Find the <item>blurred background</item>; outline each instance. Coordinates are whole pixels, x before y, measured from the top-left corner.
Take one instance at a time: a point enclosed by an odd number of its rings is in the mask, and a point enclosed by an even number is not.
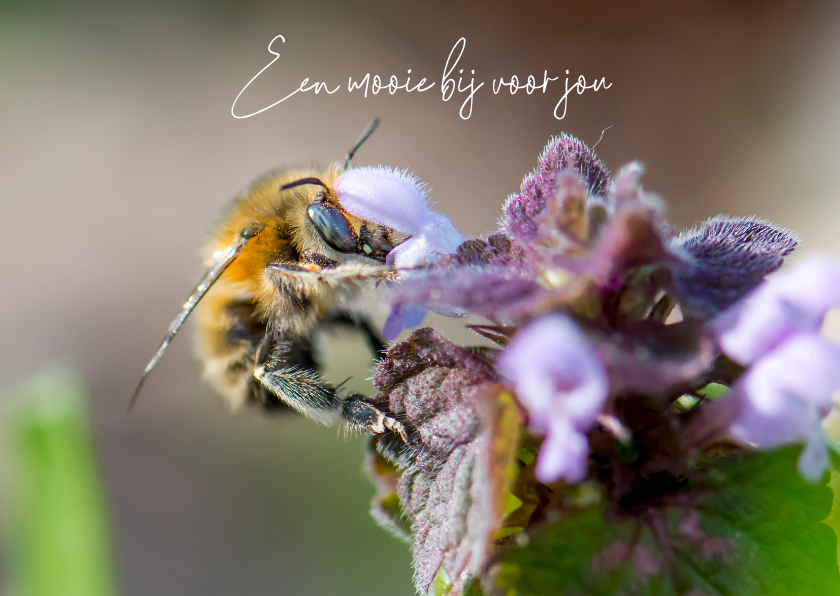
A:
[[[104,515],[117,592],[128,595],[412,594],[409,547],[377,527],[367,514],[373,491],[363,473],[363,439],[346,439],[307,420],[267,418],[246,410],[234,416],[200,377],[187,328],[152,375],[134,412],[126,414],[127,399],[173,316],[201,273],[198,252],[222,207],[254,177],[275,166],[340,160],[361,129],[377,115],[383,124],[357,156],[357,163],[409,167],[432,188],[432,199],[467,236],[493,229],[505,196],[516,191],[550,135],[568,131],[592,145],[609,125],[597,153],[612,169],[636,159],[647,166],[645,186],[668,200],[671,223],[684,228],[715,214],[760,215],[801,234],[803,250],[840,253],[838,167],[840,156],[840,4],[833,2],[669,0],[448,3],[161,1],[141,2],[0,2],[0,244],[3,278],[0,301],[0,424],[10,438],[28,392],[14,388],[37,372],[56,365],[76,367],[87,385],[92,442],[104,496],[91,515]],[[611,89],[571,96],[564,121],[553,119],[562,79],[545,94],[492,95],[492,78],[560,76],[568,69],[571,76],[605,77]],[[0,594],[26,592],[15,579],[15,501],[26,500],[19,485],[21,458],[6,444],[0,503],[7,511],[0,562]],[[462,35],[468,40],[460,65],[487,84],[478,92],[470,120],[458,118],[461,100],[440,101],[440,79],[449,50]],[[265,113],[240,121],[230,116],[231,104],[241,89],[270,59],[266,45],[279,33],[285,36],[280,59],[242,94],[236,113],[254,112],[290,93],[304,77],[345,87],[335,95],[299,94]],[[404,75],[410,67],[414,82],[423,76],[438,83],[427,93],[368,96],[346,93],[346,77]],[[370,359],[351,340],[326,342],[329,378],[354,375],[352,387],[369,392]]]

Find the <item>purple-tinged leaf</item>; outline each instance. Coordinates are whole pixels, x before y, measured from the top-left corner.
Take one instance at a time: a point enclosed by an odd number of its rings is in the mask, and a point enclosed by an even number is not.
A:
[[[427,368],[435,366],[452,369],[457,368],[470,372],[485,380],[494,380],[496,376],[490,362],[463,348],[459,347],[445,339],[432,329],[424,328],[413,332],[405,341],[394,344],[387,349],[386,356],[377,366],[374,372],[374,385],[381,391],[386,392],[398,384],[408,380]]]
[[[585,243],[590,239],[587,206],[587,196],[586,189],[581,179],[570,173],[560,173],[557,178],[555,192],[546,202],[546,206],[539,218],[538,227],[541,232],[537,240],[538,243],[554,246],[559,250],[568,250],[570,244],[574,247]]]
[[[518,242],[527,242],[537,233],[539,216],[542,212],[548,199],[556,193],[558,174],[566,171],[579,178],[585,186],[587,195],[603,198],[610,183],[610,175],[605,166],[583,142],[571,136],[563,134],[550,140],[540,157],[538,168],[523,180],[519,194],[510,196],[504,208],[503,228]]]
[[[620,169],[612,183],[609,194],[606,198],[607,204],[612,211],[616,211],[627,206],[639,206],[643,205],[661,213],[665,211],[665,202],[656,195],[644,191],[640,181],[641,177],[644,173],[644,166],[638,162],[631,162]]]
[[[510,486],[510,473],[519,441],[520,414],[512,398],[497,387],[484,385],[482,397],[470,411],[477,423],[473,438],[468,442],[456,445],[449,451],[444,463],[431,485],[425,505],[417,514],[415,521],[416,531],[414,544],[416,583],[419,590],[425,592],[440,568],[458,585],[482,571],[493,545],[495,534],[501,525],[506,499]]]
[[[671,249],[683,258],[683,263],[673,266],[672,273],[674,286],[685,313],[704,317],[713,316],[741,299],[754,288],[767,276],[781,267],[785,258],[795,250],[799,240],[792,232],[760,219],[717,216],[694,229],[683,233],[672,242]]]
[[[403,513],[411,523],[414,534],[415,582],[419,591],[424,594],[440,569],[457,583],[482,571],[502,519],[511,477],[510,472],[519,440],[520,413],[513,398],[493,382],[493,373],[488,363],[468,350],[457,347],[429,330],[418,330],[406,341],[391,347],[376,371],[375,382],[382,392],[372,400],[405,422],[409,435],[409,446],[402,447],[390,436],[380,436],[374,442],[376,449],[402,471],[396,487]],[[377,515],[388,528],[398,525],[393,516]],[[392,487],[392,478],[377,481],[384,484],[386,496]],[[381,495],[374,504],[374,510],[382,510]]]
[[[515,250],[509,237],[501,233],[496,233],[489,236],[487,240],[477,239],[469,239],[462,243],[454,253],[445,257],[437,264],[438,269],[450,266],[479,266],[483,265],[500,266],[506,265],[513,259],[520,258],[521,254]]]
[[[698,322],[688,321],[667,325],[657,321],[645,320],[624,326],[620,331],[591,329],[589,336],[609,374],[611,394],[644,394],[658,399],[677,396],[694,380],[702,377],[712,366],[718,354],[712,337],[704,331]]]
[[[610,183],[610,175],[608,169],[596,156],[594,152],[582,141],[565,133],[551,138],[539,158],[538,170],[543,173],[567,171],[577,174],[584,182],[590,195],[604,197]]]
[[[523,275],[514,268],[485,266],[481,267],[441,268],[419,273],[403,283],[393,286],[386,296],[386,300],[392,304],[418,304],[437,311],[442,308],[459,310],[494,318],[501,315],[521,302],[533,296],[541,287],[533,280]]]
[[[366,468],[369,476],[377,489],[377,493],[371,506],[371,514],[377,523],[399,538],[407,541],[411,541],[411,531],[410,522],[403,514],[397,492],[400,475],[398,468],[379,453],[373,450],[368,450],[366,457]]]
[[[610,218],[597,244],[592,252],[581,258],[570,258],[564,255],[558,255],[553,258],[554,264],[578,275],[594,278],[601,287],[617,289],[627,272],[636,267],[663,264],[677,260],[666,251],[661,216],[657,210],[641,203],[632,203],[624,206]]]

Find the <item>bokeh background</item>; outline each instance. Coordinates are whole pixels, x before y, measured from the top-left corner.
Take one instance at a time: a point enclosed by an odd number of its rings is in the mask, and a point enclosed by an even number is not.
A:
[[[180,337],[149,381],[134,413],[126,414],[127,398],[168,324],[201,272],[198,250],[223,206],[255,176],[275,166],[339,160],[360,130],[377,115],[384,123],[357,156],[357,163],[409,167],[433,188],[433,201],[468,236],[494,228],[503,199],[516,190],[550,135],[566,131],[592,144],[609,125],[597,151],[612,169],[637,158],[648,167],[644,185],[669,201],[671,222],[684,228],[715,214],[759,215],[800,232],[804,251],[826,250],[840,255],[838,167],[840,156],[840,4],[831,1],[659,0],[517,3],[248,1],[151,2],[0,2],[0,395],[13,396],[15,385],[48,366],[70,364],[83,372],[90,394],[93,439],[105,494],[119,592],[127,595],[412,594],[409,548],[374,525],[367,512],[373,490],[362,472],[364,443],[298,418],[270,419],[248,411],[235,416],[202,380],[187,337]],[[243,86],[270,60],[266,45],[277,34],[286,36],[280,59],[244,93],[236,110],[245,114],[275,102],[308,78],[346,86],[347,76],[406,74],[438,81],[435,90],[420,94],[301,94],[262,114],[242,121],[230,117],[230,105]],[[560,86],[544,94],[492,95],[493,77],[541,75],[605,76],[612,88],[571,98],[564,121],[552,116]],[[449,51],[461,35],[468,40],[460,65],[484,81],[469,121],[458,118],[460,100],[440,101],[439,80]],[[325,343],[331,378],[354,375],[354,387],[364,389],[371,361],[350,339]],[[16,546],[7,539],[0,560],[0,591],[10,593],[7,571]],[[0,504],[14,501],[14,462],[6,459]],[[2,419],[12,419],[21,399],[9,396],[0,405]]]

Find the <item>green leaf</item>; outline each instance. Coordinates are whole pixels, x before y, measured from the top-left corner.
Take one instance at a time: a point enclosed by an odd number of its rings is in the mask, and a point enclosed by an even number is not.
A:
[[[458,591],[453,583],[442,567],[438,571],[427,592],[426,596],[484,596],[480,585],[477,579],[471,577],[465,581],[463,587]]]
[[[87,397],[82,381],[70,372],[52,372],[38,375],[13,395],[19,402],[6,421],[4,434],[9,446],[12,479],[10,501],[12,523],[10,540],[6,544],[10,582],[14,593],[29,596],[108,596],[116,593],[106,511],[88,422]]]
[[[707,493],[699,503],[701,527],[711,535],[726,537],[735,543],[735,557],[726,566],[709,561],[693,561],[696,572],[721,594],[823,594],[827,595],[840,594],[840,573],[837,562],[837,538],[833,531],[821,522],[830,514],[834,496],[825,483],[814,485],[805,483],[795,471],[800,447],[791,447],[785,449],[726,462],[716,468],[721,489]]]
[[[728,392],[729,388],[725,385],[717,383],[710,383],[697,391],[698,394],[712,400],[717,400]]]
[[[441,567],[436,574],[427,592],[427,596],[451,596],[451,591],[453,586],[453,582],[448,577],[445,571]]]
[[[528,545],[505,554],[496,569],[496,583],[508,596],[601,595],[772,596],[840,594],[840,574],[837,557],[837,539],[833,530],[822,522],[828,516],[835,496],[827,486],[806,484],[795,471],[800,447],[791,448],[708,463],[709,489],[698,493],[691,505],[648,510],[644,519],[629,519],[608,525],[606,510],[598,506],[563,516],[543,533],[532,536]]]
[[[500,566],[497,578],[501,586],[509,589],[514,587],[518,588],[517,594],[562,594],[579,592],[583,585],[584,564],[600,551],[608,530],[600,511],[590,510],[582,514],[564,518],[553,525],[550,531],[532,539],[527,547],[513,551]]]

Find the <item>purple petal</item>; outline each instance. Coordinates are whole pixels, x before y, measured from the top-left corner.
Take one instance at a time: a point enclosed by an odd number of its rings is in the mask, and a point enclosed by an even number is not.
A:
[[[427,200],[427,190],[414,176],[405,171],[379,166],[355,168],[344,173],[335,181],[334,187],[341,204],[348,212],[357,217],[385,225],[412,236],[389,253],[389,262],[399,267],[411,267],[437,261],[444,255],[454,252],[464,239],[448,218],[431,210]]]
[[[390,341],[396,339],[403,330],[408,327],[414,327],[420,325],[428,312],[425,307],[407,304],[396,304],[392,309],[385,323],[382,331],[384,339]]]
[[[590,425],[601,410],[608,390],[608,382],[605,369],[593,347],[572,321],[562,315],[549,315],[536,320],[516,335],[498,361],[498,371],[513,382],[524,405],[532,412],[532,424],[547,431],[551,417],[560,410],[570,419],[584,426]]]
[[[789,339],[771,353],[750,367],[743,381],[745,390],[758,409],[767,414],[777,414],[782,405],[794,400],[816,407],[825,416],[832,405],[832,393],[840,388],[840,346],[815,333],[797,335]]]
[[[818,481],[824,472],[828,468],[829,462],[828,451],[824,434],[820,432],[812,435],[805,448],[800,455],[798,462],[798,470],[801,476],[806,480],[814,483]]]
[[[388,255],[388,262],[399,268],[408,268],[436,262],[446,255],[454,252],[465,239],[446,216],[429,211],[419,231],[413,233],[412,237],[396,246]]]
[[[718,333],[721,346],[726,354],[742,364],[748,364],[771,351],[789,337],[800,332],[813,332],[819,329],[828,310],[840,306],[840,264],[827,257],[816,255],[805,258],[788,271],[782,272],[761,285],[743,300],[724,313],[715,321],[714,326]]]
[[[449,308],[453,315],[456,311],[451,309],[461,309],[480,315],[494,317],[500,315],[517,304],[533,296],[541,288],[536,282],[504,267],[446,267],[426,272],[419,272],[400,284],[392,286],[386,299],[390,302],[421,304],[437,311],[441,308]]]
[[[773,291],[782,299],[790,303],[802,311],[818,315],[820,319],[830,310],[840,307],[840,263],[835,259],[827,255],[812,254],[799,261],[795,266],[771,279]]]
[[[573,322],[562,315],[548,315],[533,322],[515,336],[508,348],[499,358],[497,367],[501,374],[513,383],[520,400],[530,413],[529,421],[530,425],[545,432],[547,437],[540,451],[539,475],[545,481],[551,482],[560,478],[573,482],[579,481],[585,476],[588,448],[585,433],[593,424],[604,405],[609,387],[606,372],[593,347]]]
[[[819,478],[828,463],[827,449],[819,418],[814,408],[800,402],[788,402],[773,415],[768,415],[758,410],[750,399],[743,399],[738,417],[730,427],[730,432],[734,437],[753,444],[760,449],[770,449],[791,443],[806,442],[806,448],[800,456],[799,465],[800,474],[808,480],[814,481]]]
[[[352,215],[382,224],[412,235],[420,231],[430,211],[427,200],[427,190],[416,177],[406,171],[402,171],[381,166],[377,167],[365,166],[348,170],[336,179],[334,187],[342,206]]]
[[[791,443],[807,440],[814,434],[820,431],[819,418],[815,408],[796,400],[780,400],[774,404],[769,403],[769,400],[762,404],[750,398],[748,394],[735,393],[741,398],[740,411],[730,427],[732,436],[754,445],[760,449],[770,449]],[[768,406],[773,406],[773,411],[768,411]]]
[[[387,318],[382,331],[384,339],[390,341],[396,339],[405,327],[405,324],[407,317],[406,307],[401,304],[396,304],[391,310]]]
[[[826,448],[821,423],[832,407],[832,393],[840,388],[840,347],[815,333],[803,333],[789,339],[750,368],[736,387],[736,394],[741,398],[740,411],[730,428],[731,434],[762,449],[768,449],[791,443],[804,442],[808,445],[800,459],[799,467],[803,477],[813,480],[819,477],[827,464]]]
[[[588,444],[586,435],[576,430],[568,424],[557,424],[547,435],[546,439],[540,450],[535,469],[535,475],[540,482],[549,483],[562,479],[570,483],[578,483],[585,479],[588,469]]]

